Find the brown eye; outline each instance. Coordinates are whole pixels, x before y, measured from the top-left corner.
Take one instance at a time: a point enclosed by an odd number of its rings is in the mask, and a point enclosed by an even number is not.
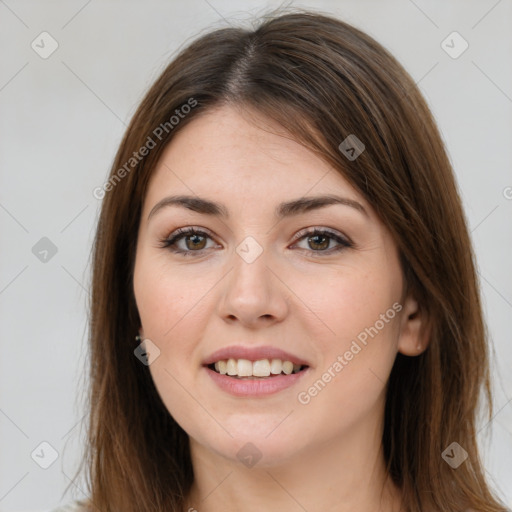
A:
[[[324,250],[328,248],[329,244],[329,237],[328,237],[321,235],[315,235],[308,238],[308,242],[311,248],[322,250]],[[314,241],[311,243],[312,239]]]
[[[205,232],[191,228],[177,230],[174,234],[167,239],[161,240],[161,244],[160,247],[167,248],[171,251],[186,256],[196,253],[200,253],[207,248],[206,245],[208,239],[211,239],[211,236]],[[184,238],[184,246],[179,247],[178,243]]]
[[[202,235],[194,234],[192,235],[188,235],[184,237],[187,248],[192,249],[190,250],[196,249],[200,250],[204,248],[205,246],[206,238],[201,236]],[[190,245],[186,242],[191,241]]]
[[[308,249],[302,248],[314,256],[318,256],[329,255],[342,250],[346,248],[353,247],[353,243],[334,232],[325,230],[314,229],[314,230],[303,234],[299,239],[300,240],[307,239]],[[339,245],[329,249],[329,245],[331,241],[335,241]]]
[[[208,240],[213,238],[209,234],[203,231],[190,228],[184,228],[176,231],[172,236],[167,239],[161,240],[161,247],[167,248],[172,252],[185,256],[201,253],[207,249],[206,245]],[[310,254],[314,256],[318,256],[329,255],[349,247],[353,247],[352,242],[333,232],[325,230],[315,229],[304,234],[299,240],[308,239],[308,248],[302,248]],[[329,249],[330,241],[334,241],[339,245]],[[185,244],[180,247],[178,244],[183,238]]]

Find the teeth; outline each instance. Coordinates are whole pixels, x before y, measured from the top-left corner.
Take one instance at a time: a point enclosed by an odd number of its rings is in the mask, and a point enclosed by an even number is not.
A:
[[[253,375],[253,366],[252,362],[246,359],[239,359],[238,362],[238,376],[243,377],[248,377]]]
[[[227,360],[220,360],[214,364],[215,370],[219,373],[225,375],[241,377],[268,377],[272,375],[278,375],[282,373],[287,375],[298,372],[302,367],[301,365],[292,363],[291,361],[283,361],[279,359],[266,359],[258,360],[253,362],[246,359],[235,359],[231,358]]]
[[[219,373],[224,374],[228,373],[227,372],[227,362],[225,361],[218,361],[220,362],[216,363],[218,365],[218,369]]]
[[[238,373],[237,363],[236,360],[231,358],[227,360],[227,375],[234,376],[232,375],[237,375]]]
[[[270,376],[271,370],[269,361],[266,359],[262,360],[259,360],[252,363],[252,374],[253,376],[262,377],[266,377]]]
[[[284,361],[282,365],[283,371],[287,375],[292,373],[293,369],[293,363],[289,361]]]
[[[280,374],[282,371],[282,361],[279,359],[272,359],[270,366],[270,370],[272,374]]]

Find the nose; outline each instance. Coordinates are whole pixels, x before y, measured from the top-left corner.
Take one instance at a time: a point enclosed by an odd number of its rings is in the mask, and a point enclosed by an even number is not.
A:
[[[288,297],[290,292],[272,261],[268,250],[263,250],[256,259],[246,258],[243,252],[235,252],[232,259],[233,263],[232,268],[223,283],[222,294],[217,310],[221,318],[230,323],[238,322],[247,328],[255,328],[281,322],[286,316],[288,312]]]

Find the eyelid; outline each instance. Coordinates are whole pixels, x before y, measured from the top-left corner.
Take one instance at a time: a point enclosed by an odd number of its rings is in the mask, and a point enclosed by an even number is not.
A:
[[[322,226],[314,225],[302,229],[295,234],[292,239],[292,242],[299,240],[307,235],[314,235],[314,231],[321,231],[327,234],[332,234],[333,236],[343,238],[348,244],[353,244],[352,240],[344,234],[330,228],[327,228]],[[183,228],[179,228],[173,231],[164,238],[163,241],[167,241],[180,235],[185,236],[195,234],[207,234],[210,238],[215,239],[215,235],[206,228],[194,226],[188,226]]]
[[[319,236],[326,236],[338,244],[336,247],[323,251],[318,251],[303,249],[298,249],[316,257],[325,257],[336,253],[348,248],[354,248],[355,244],[348,236],[333,229],[321,226],[310,226],[301,230],[295,234],[292,240],[293,243],[298,242],[307,237]],[[195,251],[189,250],[176,249],[177,243],[186,237],[196,235],[203,237],[204,235],[208,238],[215,242],[215,236],[207,229],[194,226],[189,226],[176,229],[165,238],[160,240],[159,248],[165,248],[172,252],[183,256],[194,255],[203,255],[206,250],[206,248]]]
[[[301,230],[293,237],[293,242],[300,239],[307,235],[313,235],[317,232],[322,232],[322,234],[329,234],[333,236],[333,237],[337,237],[343,239],[347,243],[351,245],[355,245],[354,244],[351,239],[346,235],[338,231],[331,228],[323,227],[325,226],[313,225],[315,226],[310,226]]]
[[[161,245],[158,247],[170,247],[175,244],[182,239],[188,236],[197,235],[201,236],[205,235],[214,241],[216,237],[212,233],[212,232],[205,228],[194,226],[188,226],[186,227],[178,228],[163,238],[160,239]],[[199,253],[205,249],[198,251],[185,251],[188,252],[194,252]]]

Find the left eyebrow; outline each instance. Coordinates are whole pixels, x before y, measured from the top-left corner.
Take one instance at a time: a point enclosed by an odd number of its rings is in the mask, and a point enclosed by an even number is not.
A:
[[[364,207],[358,202],[354,200],[334,195],[323,195],[321,196],[305,197],[282,203],[277,206],[275,210],[275,217],[280,219],[337,204],[352,207],[368,217],[368,214]],[[162,199],[153,207],[148,216],[148,220],[164,207],[175,206],[183,207],[198,213],[228,219],[229,213],[225,205],[203,198],[195,196],[183,195],[169,196]]]

